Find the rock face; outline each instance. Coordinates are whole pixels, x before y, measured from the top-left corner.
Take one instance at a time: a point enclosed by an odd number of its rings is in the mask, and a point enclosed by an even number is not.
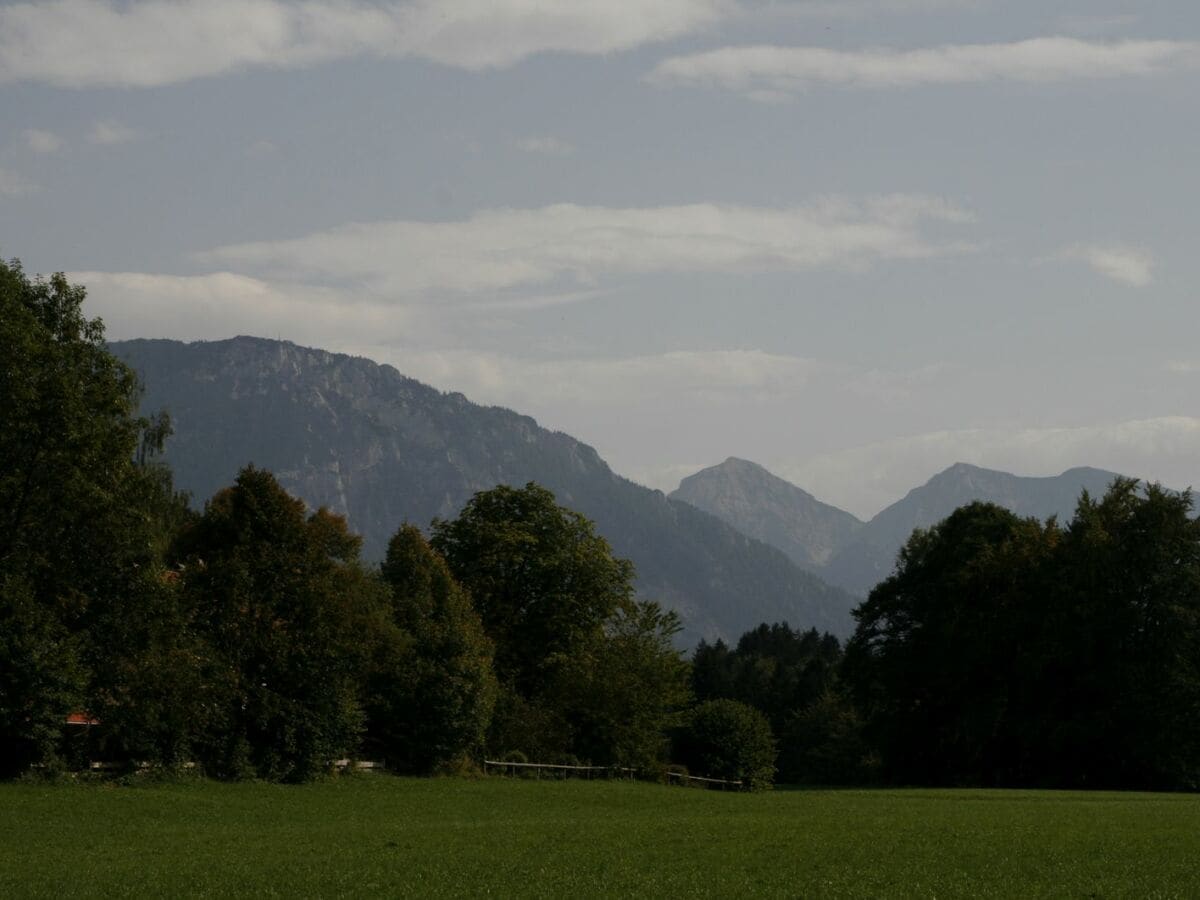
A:
[[[821,502],[802,489],[774,475],[755,463],[731,457],[721,464],[701,471],[683,480],[671,498],[685,501],[718,517],[748,535],[783,550],[793,562],[811,571],[818,570],[829,562],[837,551],[849,543],[864,528],[864,523],[849,513]]]
[[[684,642],[723,637],[728,640],[761,623],[779,621],[848,635],[854,598],[794,565],[781,551],[745,535],[710,514],[615,475],[593,449],[564,434],[541,429],[534,420],[505,409],[475,405],[459,394],[446,394],[367,360],[264,339],[245,338],[188,344],[157,339],[113,343],[112,350],[139,372],[145,385],[144,410],[168,409],[175,429],[165,452],[179,485],[201,502],[232,481],[240,468],[250,463],[273,471],[287,489],[314,508],[323,505],[347,517],[352,528],[363,535],[365,556],[380,559],[389,537],[403,521],[426,527],[433,517],[454,517],[473,493],[499,484],[522,485],[533,480],[553,490],[561,504],[589,516],[617,554],[636,563],[639,593],[679,611],[685,623]]]

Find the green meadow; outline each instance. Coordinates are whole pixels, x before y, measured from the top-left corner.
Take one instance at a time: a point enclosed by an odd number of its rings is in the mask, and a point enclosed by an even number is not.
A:
[[[955,790],[813,790],[739,794],[618,782],[434,779],[361,776],[302,786],[198,782],[142,786],[0,784],[0,897],[143,896],[653,896],[1186,897],[1200,895],[1200,796],[1185,795]]]

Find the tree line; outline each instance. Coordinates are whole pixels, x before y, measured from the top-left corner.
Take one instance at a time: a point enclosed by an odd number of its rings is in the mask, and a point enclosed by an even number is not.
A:
[[[192,760],[213,777],[303,781],[344,757],[383,759],[392,770],[417,774],[471,769],[485,756],[630,767],[661,775],[672,762],[699,774],[766,786],[774,779],[821,784],[875,783],[1196,789],[1200,783],[1200,542],[1190,496],[1119,479],[1102,498],[1082,497],[1070,523],[1022,519],[995,505],[975,503],[909,538],[893,571],[856,610],[857,630],[844,647],[832,636],[765,623],[733,644],[702,642],[689,661],[674,646],[679,617],[635,596],[633,566],[615,556],[590,523],[535,484],[480,491],[454,520],[398,525],[380,565],[367,564],[344,518],[292,498],[267,471],[248,467],[197,511],[175,487],[159,455],[171,428],[167,416],[140,416],[137,376],[105,349],[102,322],[83,316],[84,291],[61,276],[30,280],[15,261],[0,270],[0,609],[0,775],[77,766],[94,757],[171,767]]]
[[[381,759],[396,772],[426,773],[471,767],[485,754],[663,772],[669,760],[685,756],[709,774],[765,783],[770,772],[744,771],[738,759],[714,761],[703,754],[743,721],[693,716],[688,663],[672,642],[680,626],[678,616],[634,595],[632,564],[615,556],[590,523],[535,484],[481,491],[454,520],[432,522],[427,534],[409,523],[398,526],[380,566],[362,561],[360,538],[326,508],[310,511],[268,472],[249,466],[196,512],[158,457],[171,428],[167,416],[138,416],[139,386],[135,374],[106,350],[102,322],[83,316],[84,290],[63,278],[29,279],[15,261],[0,268],[0,460],[0,774],[78,766],[97,755],[119,763],[173,766],[192,761],[213,777],[300,781],[314,777],[341,757]]]

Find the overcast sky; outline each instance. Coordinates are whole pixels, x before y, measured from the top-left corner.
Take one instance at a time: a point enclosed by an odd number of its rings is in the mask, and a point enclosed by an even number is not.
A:
[[[1036,475],[1091,464],[1184,487],[1200,480],[1200,8],[1194,0],[574,0],[421,0],[412,4],[345,0],[55,0],[0,4],[0,256],[21,258],[30,272],[67,271],[89,287],[91,313],[104,316],[110,338],[214,339],[250,333],[371,357],[440,388],[516,409],[594,445],[619,473],[669,491],[682,476],[733,454],[760,462],[822,498],[866,517],[956,460]]]

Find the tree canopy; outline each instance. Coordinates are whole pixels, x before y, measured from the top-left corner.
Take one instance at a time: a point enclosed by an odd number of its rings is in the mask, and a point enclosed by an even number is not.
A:
[[[489,637],[494,641],[497,676],[527,692],[543,688],[555,667],[602,636],[603,625],[621,608],[629,609],[633,596],[633,564],[613,556],[608,543],[595,533],[593,524],[577,512],[558,506],[552,492],[532,482],[521,489],[504,486],[477,493],[454,521],[435,521],[430,545],[445,559],[456,579],[468,590]]]
[[[1084,494],[1068,527],[1019,518],[992,504],[964,506],[931,530],[915,532],[901,554],[896,573],[878,586],[857,612],[859,627],[848,646],[844,670],[865,719],[868,739],[881,751],[885,773],[893,779],[925,783],[1039,784],[1151,788],[1200,786],[1200,729],[1193,714],[1200,706],[1200,528],[1191,517],[1191,498],[1150,485],[1142,492],[1133,480],[1118,480],[1099,502]]]

